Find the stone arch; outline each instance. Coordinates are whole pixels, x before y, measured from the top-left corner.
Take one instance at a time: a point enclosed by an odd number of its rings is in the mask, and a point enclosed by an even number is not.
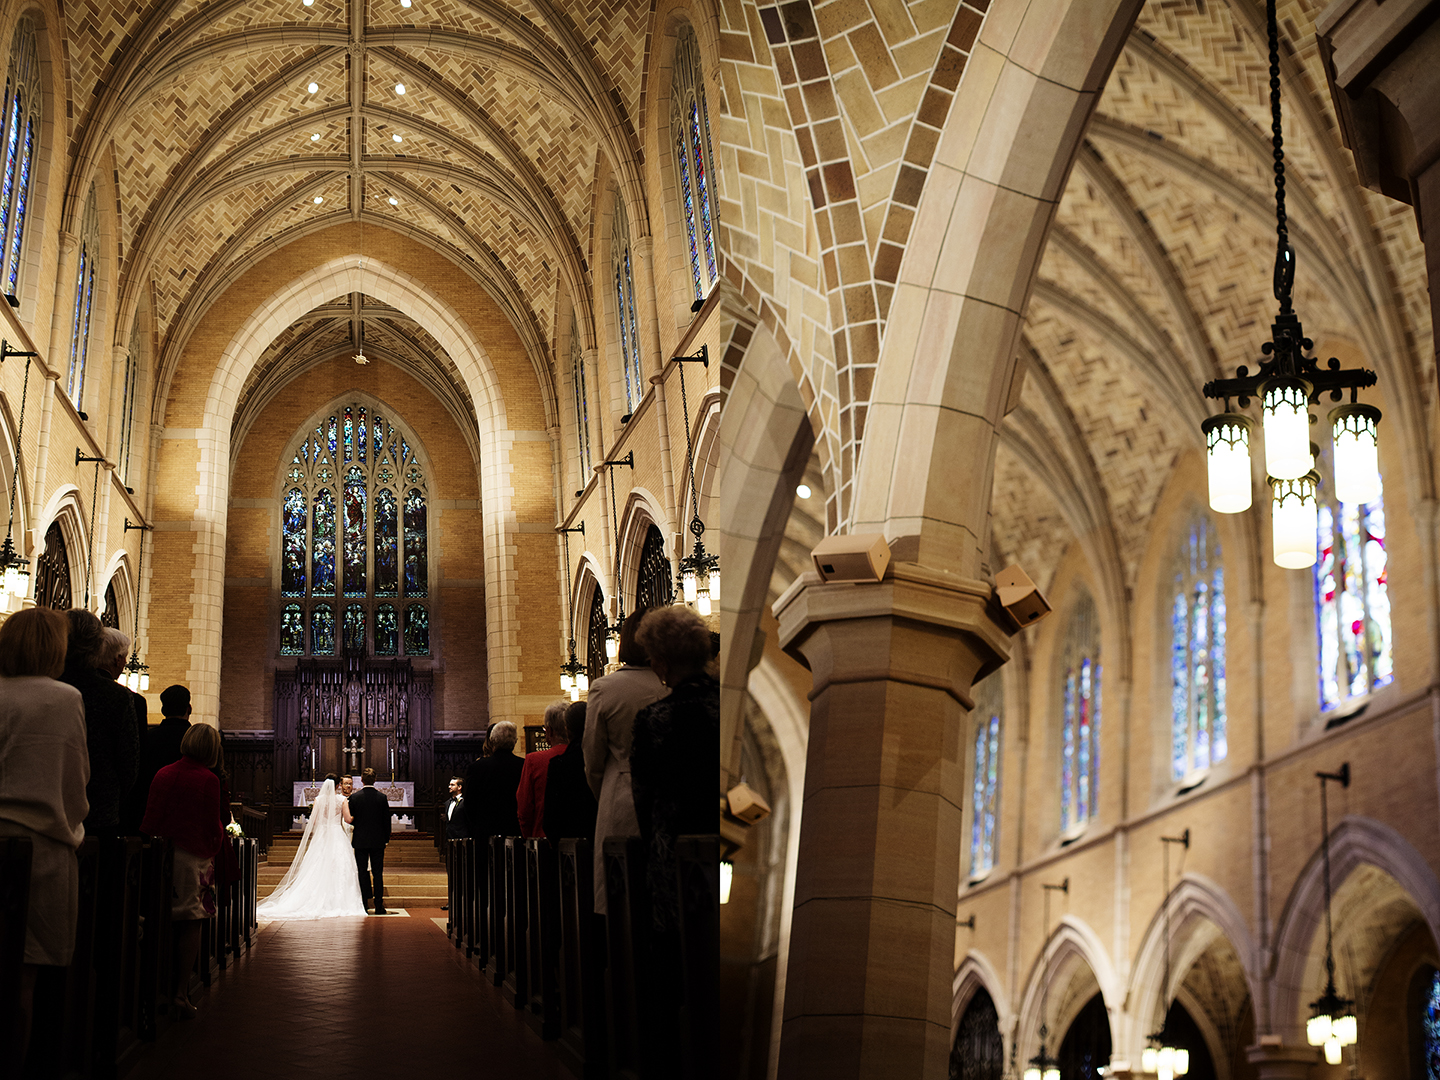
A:
[[[133,569],[128,552],[122,547],[111,555],[99,580],[115,589],[120,630],[131,640],[132,650],[135,646],[135,622],[138,588],[133,579]],[[98,589],[103,604],[105,589]]]
[[[649,526],[654,525],[664,537],[667,557],[673,554],[674,526],[662,509],[664,503],[642,484],[632,488],[620,510],[619,540],[617,546],[618,584],[620,597],[633,601],[637,594],[639,565]],[[633,603],[626,603],[627,612],[633,609]]]
[[[717,493],[721,463],[719,447],[719,432],[722,404],[720,391],[716,389],[704,395],[691,409],[693,457],[694,461],[693,489],[689,473],[682,477],[681,490],[677,508],[679,528],[685,529],[696,511],[693,501],[695,490],[699,495],[699,517],[708,524],[710,509]],[[688,549],[688,538],[683,545]]]
[[[1006,1040],[1006,1053],[1014,1031],[1015,1016],[1010,1010],[1008,995],[1004,992],[1004,983],[991,961],[982,951],[969,949],[957,970],[952,983],[952,1000],[950,1040],[953,1045],[959,1022],[978,990],[982,988],[989,994],[996,1007],[1002,1039]]]
[[[853,499],[841,499],[842,516],[854,531],[884,531],[897,557],[976,578],[983,564],[985,527],[992,486],[995,433],[1018,374],[1015,349],[1024,310],[1049,227],[1087,120],[1140,7],[1138,0],[1057,1],[1025,8],[1018,22],[986,18],[976,51],[957,90],[920,202],[900,269],[855,472]],[[970,477],[957,477],[948,465],[959,446],[986,463]]]
[[[589,668],[602,667],[609,661],[601,657],[598,666],[591,654],[591,642],[598,637],[598,633],[592,634],[592,615],[596,610],[596,598],[600,600],[599,613],[607,613],[610,606],[606,602],[607,598],[600,578],[596,575],[597,565],[588,554],[582,561],[576,579],[575,627],[577,658]]]
[[[1318,845],[1295,882],[1277,924],[1271,996],[1270,1028],[1290,1042],[1303,1043],[1308,989],[1305,978],[1317,933],[1322,933],[1325,910],[1323,854]],[[1440,880],[1424,857],[1394,828],[1370,818],[1349,814],[1335,827],[1330,836],[1331,892],[1337,894],[1353,873],[1371,866],[1393,879],[1422,918],[1433,940],[1440,943]]]
[[[86,561],[88,549],[86,539],[86,516],[79,488],[72,484],[63,484],[56,489],[36,518],[35,545],[32,557],[32,595],[36,583],[33,579],[38,567],[38,561],[45,548],[45,537],[52,524],[59,525],[65,546],[73,605],[75,599],[83,599]]]
[[[1073,996],[1068,1008],[1058,994],[1064,994],[1067,988],[1090,981],[1102,996],[1111,1019],[1112,1038],[1115,1026],[1115,1016],[1123,1001],[1123,987],[1106,948],[1096,932],[1083,920],[1068,914],[1061,918],[1031,970],[1016,1023],[1019,1054],[1025,1058],[1037,1050],[1043,1008],[1049,1012],[1043,1017],[1049,1029],[1047,1047],[1053,1054],[1074,1016],[1093,995],[1089,992]]]
[[[463,318],[421,281],[372,258],[347,255],[324,263],[279,286],[244,322],[220,355],[206,394],[198,440],[200,481],[193,513],[196,552],[199,557],[192,622],[189,669],[185,673],[199,712],[218,707],[220,642],[223,611],[225,539],[231,453],[231,423],[245,379],[271,339],[318,303],[337,295],[360,291],[396,308],[426,327],[456,364],[474,401],[481,453],[480,486],[485,569],[487,659],[492,708],[500,715],[510,709],[519,687],[517,581],[513,557],[505,554],[512,546],[517,523],[511,495],[511,446],[514,440],[494,367],[487,351]]]

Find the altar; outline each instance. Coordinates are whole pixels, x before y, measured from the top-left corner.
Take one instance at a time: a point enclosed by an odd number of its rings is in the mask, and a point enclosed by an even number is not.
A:
[[[415,830],[414,814],[404,814],[399,808],[414,808],[415,785],[412,781],[377,781],[373,786],[383,793],[392,807],[397,809],[392,815],[392,828],[399,830]],[[298,809],[312,806],[323,785],[323,780],[318,782],[312,781],[293,782],[293,797],[292,806]],[[298,831],[304,828],[306,814],[294,814],[292,825]],[[361,777],[355,775],[351,780],[356,791],[360,790],[363,785]]]

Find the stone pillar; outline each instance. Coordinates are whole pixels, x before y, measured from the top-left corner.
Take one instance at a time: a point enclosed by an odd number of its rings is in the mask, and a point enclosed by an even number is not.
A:
[[[783,1080],[854,1080],[887,1077],[940,1080],[947,1076],[960,852],[966,719],[972,683],[1008,659],[1008,634],[990,617],[990,585],[934,572],[914,564],[894,564],[892,576],[877,584],[822,583],[813,572],[801,576],[776,604],[782,647],[810,668],[814,682],[779,1071]]]
[[[1333,0],[1316,21],[1318,40],[1345,145],[1352,151],[1361,182],[1368,188],[1414,206],[1426,257],[1432,315],[1432,335],[1440,326],[1440,108],[1440,22],[1431,3],[1384,3],[1380,0]],[[1438,231],[1432,236],[1427,229],[1432,223]]]
[[[1263,1043],[1246,1049],[1248,1061],[1255,1065],[1259,1080],[1308,1080],[1311,1068],[1320,1063],[1319,1051],[1311,1047],[1286,1046],[1276,1043]]]

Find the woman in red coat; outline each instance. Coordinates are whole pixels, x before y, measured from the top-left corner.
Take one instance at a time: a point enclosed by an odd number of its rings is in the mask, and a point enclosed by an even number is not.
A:
[[[192,1018],[196,1013],[188,994],[190,976],[199,955],[202,921],[215,914],[214,859],[224,837],[225,810],[220,779],[211,771],[220,757],[221,739],[218,730],[204,723],[192,725],[181,740],[181,760],[159,770],[151,786],[142,832],[171,839],[174,844],[172,916],[175,929],[175,981],[174,1012],[178,1018]]]

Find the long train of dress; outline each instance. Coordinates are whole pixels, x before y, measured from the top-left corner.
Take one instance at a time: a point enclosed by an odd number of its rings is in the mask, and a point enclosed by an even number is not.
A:
[[[257,918],[262,921],[315,919],[343,916],[363,916],[367,914],[362,898],[352,846],[343,821],[344,796],[336,793],[334,782],[327,779],[315,801],[292,865],[270,896],[257,905]]]

